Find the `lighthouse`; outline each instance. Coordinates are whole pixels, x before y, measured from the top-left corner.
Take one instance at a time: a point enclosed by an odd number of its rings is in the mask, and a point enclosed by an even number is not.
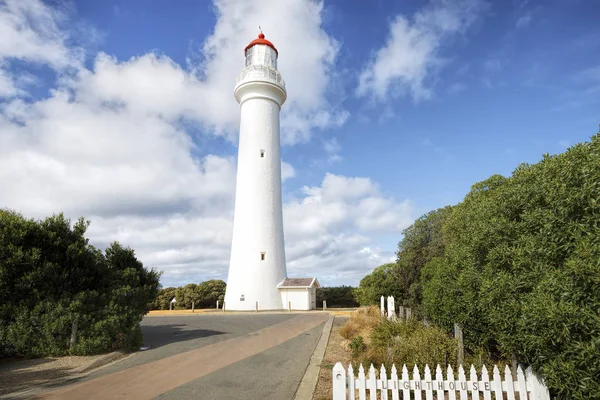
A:
[[[273,310],[285,308],[278,286],[287,278],[284,242],[282,208],[280,139],[280,110],[287,97],[284,81],[277,69],[278,50],[261,32],[257,38],[249,43],[244,49],[245,65],[238,77],[234,92],[235,98],[240,105],[241,114],[232,243],[225,301],[226,310]]]

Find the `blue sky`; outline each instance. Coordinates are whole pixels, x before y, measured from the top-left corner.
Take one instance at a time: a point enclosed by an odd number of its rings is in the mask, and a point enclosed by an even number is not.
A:
[[[282,109],[282,158],[284,162],[284,212],[289,276],[317,276],[325,285],[355,284],[371,269],[392,259],[403,228],[428,210],[460,202],[472,184],[496,173],[509,175],[520,162],[536,163],[544,153],[556,154],[596,133],[600,122],[600,3],[592,0],[536,0],[328,1],[289,0],[277,2],[232,0],[198,1],[75,1],[71,3],[11,0],[0,3],[0,28],[4,38],[0,53],[0,176],[0,206],[18,209],[28,216],[39,217],[62,211],[74,219],[83,214],[91,220],[90,237],[100,248],[115,239],[134,248],[144,264],[164,270],[164,286],[226,277],[231,233],[238,116],[232,89],[243,62],[243,46],[257,35],[259,26],[280,51],[280,70],[288,86],[289,99]]]

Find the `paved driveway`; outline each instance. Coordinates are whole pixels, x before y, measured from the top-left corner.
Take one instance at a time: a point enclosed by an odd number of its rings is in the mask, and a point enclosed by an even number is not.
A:
[[[201,314],[192,316],[146,317],[142,325],[145,344],[152,347],[148,350],[137,353],[124,360],[91,374],[82,382],[40,394],[34,398],[97,399],[250,399],[292,399],[302,377],[328,316],[323,314]]]

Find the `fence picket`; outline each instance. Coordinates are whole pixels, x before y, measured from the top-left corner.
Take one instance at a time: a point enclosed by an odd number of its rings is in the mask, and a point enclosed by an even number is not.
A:
[[[417,400],[422,400],[422,391],[421,393],[422,388],[421,385],[422,383],[419,370],[417,366],[418,365],[415,365],[413,371],[413,379],[415,382],[414,395],[414,399]]]
[[[349,400],[355,400],[355,382],[354,373],[353,369],[352,364],[349,364],[348,369],[347,379],[348,385],[348,396],[347,396]]]
[[[522,400],[528,400],[526,383],[525,378],[522,367],[519,365],[517,369],[517,375],[519,395],[519,399]]]
[[[425,366],[422,379],[418,366],[414,365],[411,380],[407,367],[403,365],[401,378],[399,381],[396,366],[392,365],[390,376],[383,364],[378,373],[372,363],[366,377],[363,365],[359,365],[358,378],[354,377],[354,370],[351,363],[346,371],[341,363],[336,363],[332,372],[333,400],[357,400],[356,391],[358,391],[358,400],[367,400],[367,389],[369,393],[369,400],[401,400],[424,400],[446,400],[457,400],[457,391],[461,400],[493,400],[516,400],[518,395],[518,400],[550,400],[549,392],[543,380],[528,367],[525,371],[520,364],[516,370],[516,379],[514,378],[510,367],[506,366],[504,372],[504,381],[498,367],[494,364],[492,380],[486,366],[482,365],[480,377],[473,365],[469,368],[469,380],[462,365],[458,367],[458,379],[456,380],[452,367],[448,365],[446,381],[440,364],[436,366],[434,378],[429,364]]]
[[[514,389],[514,385],[513,380],[512,373],[508,365],[507,365],[505,369],[505,386],[506,384],[505,390],[507,394],[507,400],[515,400]]]
[[[464,369],[462,365],[459,366],[458,377],[458,381],[459,381],[457,389],[459,390],[460,400],[468,400],[467,383],[466,377]]]
[[[388,400],[388,384],[386,370],[384,365],[382,365],[381,368],[380,374],[380,378],[382,386],[381,389],[381,400]]]
[[[399,400],[399,390],[398,381],[397,370],[395,365],[392,365],[391,374],[391,379],[393,383],[392,388],[391,386],[392,392],[392,400]]]
[[[362,365],[363,364],[360,364],[359,369],[359,400],[366,400],[366,381],[364,369]]]
[[[474,366],[472,363],[470,370],[470,379],[472,387],[471,390],[471,394],[472,400],[479,400],[479,395],[477,386],[478,380],[477,374]]]
[[[369,370],[369,378],[368,385],[370,397],[370,400],[377,400],[377,382],[374,367],[372,363]]]
[[[437,389],[436,388],[437,400],[445,400],[444,397],[444,381],[442,373],[442,370],[439,364],[438,364],[436,368],[436,375],[435,377]]]
[[[479,389],[483,390],[483,396],[484,400],[491,400],[491,389],[488,371],[485,365],[483,365],[482,368],[482,378],[481,380],[483,385],[484,386]]]
[[[495,400],[503,400],[502,379],[498,367],[495,365],[493,369],[493,379],[492,386],[495,396]]]
[[[407,368],[405,364],[403,365],[402,374],[402,380],[403,382],[407,382],[409,381],[409,377]],[[410,400],[410,389],[407,389],[406,386],[403,386],[403,400]]]
[[[332,372],[333,388],[333,398],[337,400],[346,400],[346,382],[345,371],[342,364],[339,362],[335,364]]]
[[[449,364],[448,367],[447,371],[448,389],[448,399],[451,400],[456,400],[456,381],[454,375],[454,373],[452,368]]]
[[[424,372],[424,377],[426,388],[424,388],[425,390],[426,400],[433,400],[433,392],[432,381],[431,372],[429,366],[426,364]]]

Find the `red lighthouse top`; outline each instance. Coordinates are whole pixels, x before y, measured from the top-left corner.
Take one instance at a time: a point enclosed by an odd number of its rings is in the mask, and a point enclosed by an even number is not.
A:
[[[245,47],[244,52],[245,54],[247,50],[255,45],[266,45],[270,47],[275,51],[277,56],[278,56],[278,52],[274,45],[269,41],[265,39],[265,35],[261,32],[258,36],[258,38],[252,41]]]

